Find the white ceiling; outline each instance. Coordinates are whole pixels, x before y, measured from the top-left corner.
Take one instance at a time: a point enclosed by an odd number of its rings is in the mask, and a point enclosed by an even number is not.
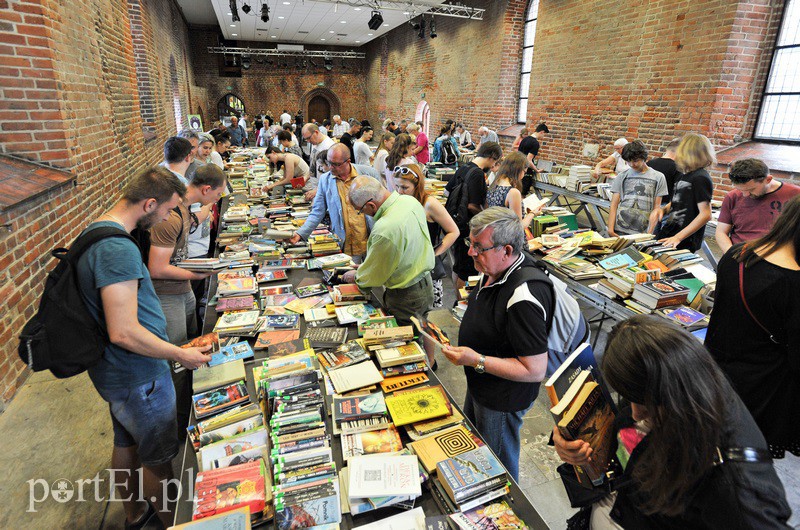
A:
[[[368,22],[372,15],[370,6],[351,6],[344,3],[337,4],[310,0],[266,0],[270,10],[270,21],[264,24],[260,18],[262,0],[237,0],[240,22],[233,22],[228,0],[177,0],[188,22],[199,25],[219,25],[224,38],[230,40],[293,43],[358,47],[402,24],[406,24],[410,15],[422,13],[424,8],[406,15],[403,11],[381,10],[385,23],[377,30],[369,30]],[[246,3],[252,8],[249,14],[242,12],[242,6]],[[429,3],[442,3],[446,0],[429,0]],[[407,26],[409,33],[414,30]]]

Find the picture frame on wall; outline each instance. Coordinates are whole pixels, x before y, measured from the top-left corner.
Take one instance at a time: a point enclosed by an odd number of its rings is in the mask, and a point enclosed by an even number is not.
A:
[[[203,131],[202,123],[202,119],[200,115],[194,114],[188,114],[187,117],[189,128],[195,131]]]

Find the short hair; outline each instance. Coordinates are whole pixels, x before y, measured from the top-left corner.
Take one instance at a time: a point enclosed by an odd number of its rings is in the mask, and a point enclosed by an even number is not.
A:
[[[197,187],[208,185],[213,189],[217,189],[220,187],[225,185],[227,177],[225,172],[215,164],[205,164],[194,171],[194,172],[190,178],[190,185]]]
[[[178,135],[179,137],[187,139],[187,140],[196,139],[197,139],[199,143],[199,133],[192,129],[187,128],[182,130],[181,130],[179,134]]]
[[[311,135],[319,131],[319,127],[316,124],[312,123],[306,123],[300,131],[304,130],[307,132]]]
[[[199,144],[201,144],[206,142],[215,143],[215,138],[210,134],[203,132],[199,133],[198,132]]]
[[[628,140],[627,139],[623,137],[624,138],[619,138],[613,143],[614,147],[623,147],[628,144]]]
[[[758,181],[763,181],[769,174],[769,169],[763,161],[753,158],[748,158],[735,161],[731,166],[729,172],[729,177],[733,184],[742,184],[753,180]]]
[[[480,126],[478,130],[480,132],[489,132],[489,131],[488,127],[484,126]]]
[[[212,134],[213,138],[214,138],[216,143],[220,143],[231,142],[232,138],[230,132],[226,131],[218,131],[216,134]]]
[[[677,149],[675,158],[676,164],[681,171],[686,172],[690,172],[702,168],[708,167],[716,163],[716,157],[715,150],[706,136],[696,133],[687,133],[682,139]]]
[[[469,227],[470,231],[478,235],[491,226],[492,228],[491,240],[493,245],[502,246],[509,245],[512,247],[514,255],[518,255],[526,248],[526,243],[524,231],[520,222],[519,217],[509,208],[494,206],[486,209],[474,216],[469,222]]]
[[[389,118],[388,118],[383,121],[382,126],[385,129],[391,124],[393,123],[391,119]]]
[[[292,129],[292,124],[288,122],[284,124],[283,123],[282,128],[284,130],[291,131]]]
[[[646,162],[649,153],[644,143],[640,140],[635,140],[627,144],[623,148],[621,154],[622,159],[628,162],[635,160],[645,160]]]
[[[281,130],[277,135],[279,142],[282,141],[292,141],[292,133],[287,130]]]
[[[332,117],[334,120],[338,118],[339,119],[341,119],[340,115],[336,114],[338,115],[335,115]]]
[[[675,152],[682,138],[678,137],[671,140],[666,147],[665,152]]]
[[[235,120],[237,123],[239,120],[240,119],[236,116],[234,115],[230,117],[232,123]]]
[[[530,133],[529,132],[528,128],[524,127],[520,130],[519,134],[522,138],[522,136],[526,136]]]
[[[543,132],[548,134],[550,133],[549,129],[546,124],[547,123],[542,122],[536,126],[535,131],[536,133],[541,132]]]
[[[476,154],[476,157],[487,158],[492,158],[496,160],[500,160],[503,155],[502,149],[499,143],[490,141],[486,142],[483,142],[479,147]]]
[[[463,124],[464,123],[459,122],[457,123],[456,124],[456,128],[460,128],[464,129],[465,128]]]
[[[168,138],[164,145],[164,160],[170,164],[175,164],[184,161],[190,154],[193,148],[192,144],[187,139],[176,136]]]
[[[362,207],[371,200],[375,200],[381,197],[385,189],[379,180],[370,177],[358,178],[351,188],[349,194],[350,202],[357,207]]]
[[[161,166],[153,166],[144,168],[134,175],[123,188],[122,199],[131,204],[137,203],[147,199],[154,198],[159,205],[171,200],[175,193],[182,197],[186,194],[186,187],[173,172]]]
[[[418,131],[420,130],[420,126],[413,122],[412,122],[408,124],[406,128],[407,131]]]

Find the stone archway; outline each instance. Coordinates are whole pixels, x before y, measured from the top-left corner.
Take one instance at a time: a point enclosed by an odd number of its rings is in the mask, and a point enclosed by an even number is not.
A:
[[[320,87],[311,90],[304,94],[300,101],[302,109],[306,117],[306,120],[310,122],[312,118],[310,104],[313,100],[316,104],[327,102],[330,115],[328,118],[341,113],[341,104],[339,98],[334,92],[327,88]],[[325,104],[316,107],[319,108]]]

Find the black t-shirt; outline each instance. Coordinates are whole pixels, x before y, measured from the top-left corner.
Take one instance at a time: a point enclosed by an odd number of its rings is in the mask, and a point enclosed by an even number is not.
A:
[[[351,134],[349,132],[345,132],[340,138],[340,142],[348,147],[350,154],[350,161],[355,163],[355,156]]]
[[[666,197],[662,199],[662,206],[670,202],[671,202],[674,190],[676,180],[682,175],[677,166],[674,160],[666,158],[655,158],[646,163],[648,166],[664,174],[666,181],[668,192]]]
[[[532,136],[527,136],[519,143],[518,151],[525,155],[532,154],[534,158],[538,155],[540,144],[536,138]]]
[[[709,174],[705,169],[701,168],[681,176],[675,183],[671,210],[669,215],[665,220],[659,232],[659,237],[664,238],[674,236],[694,220],[699,213],[698,203],[710,202],[713,192],[713,184]],[[703,240],[705,225],[683,240],[677,248],[690,250],[694,252],[700,249]]]
[[[502,313],[505,321],[495,322],[495,305],[503,302],[499,299],[504,288],[511,288],[502,278],[490,286],[473,289],[468,299],[468,308],[463,318],[459,331],[459,345],[469,347],[488,357],[510,358],[546,354],[548,333],[543,307],[550,311],[554,304],[552,287],[540,281],[531,281],[516,288],[513,298],[518,300]],[[469,394],[483,406],[497,411],[512,412],[526,409],[536,398],[540,384],[511,381],[487,373],[479,374],[473,368],[464,366]],[[535,266],[530,258],[526,257],[512,266],[514,270],[520,266]]]

